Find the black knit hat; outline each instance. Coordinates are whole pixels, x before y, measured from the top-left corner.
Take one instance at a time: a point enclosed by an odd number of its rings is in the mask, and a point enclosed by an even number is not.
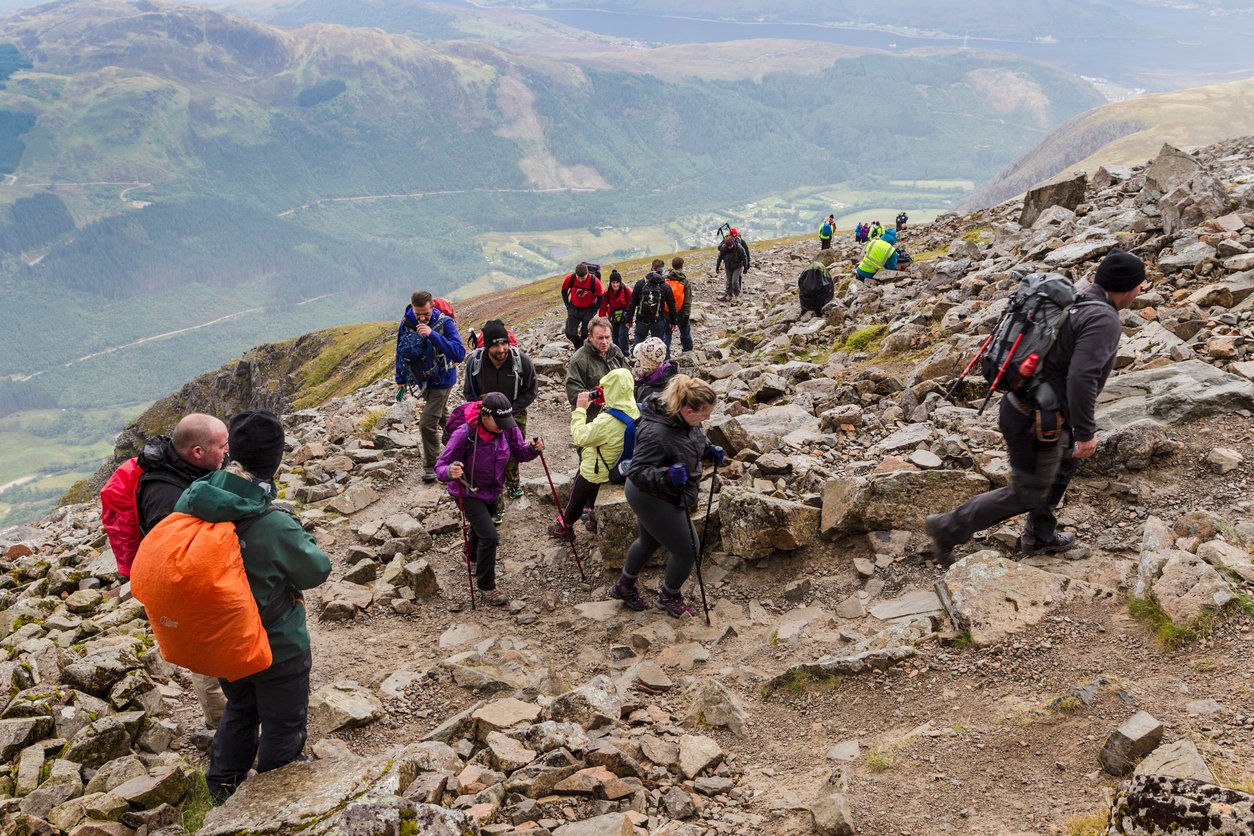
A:
[[[1114,249],[1101,262],[1096,273],[1095,284],[1110,292],[1125,292],[1133,289],[1145,281],[1146,273],[1144,263],[1137,257],[1125,251]]]
[[[230,418],[228,442],[230,457],[258,479],[271,480],[281,463],[284,450],[284,432],[282,424],[274,414],[268,411],[242,412]]]
[[[485,346],[490,347],[496,344],[509,342],[508,330],[501,320],[497,319],[488,321],[484,325],[482,333]]]

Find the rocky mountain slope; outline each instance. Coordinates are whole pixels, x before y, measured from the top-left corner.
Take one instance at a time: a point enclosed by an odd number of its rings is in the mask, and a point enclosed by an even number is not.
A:
[[[186,682],[159,659],[137,604],[113,570],[94,502],[67,506],[34,527],[0,532],[0,633],[11,657],[0,664],[0,788],[6,833],[200,833],[504,834],[903,833],[955,834],[1240,833],[1254,825],[1254,715],[1248,659],[1254,647],[1254,165],[1254,138],[1184,154],[1171,148],[1123,175],[1104,170],[1032,191],[1027,200],[905,231],[916,264],[869,289],[843,279],[823,315],[799,314],[794,279],[818,251],[814,241],[758,251],[743,302],[722,306],[709,260],[691,259],[697,351],[680,357],[682,367],[711,381],[724,398],[709,430],[735,456],[702,491],[714,490],[703,571],[712,622],[625,611],[604,593],[634,528],[621,493],[604,492],[595,533],[579,533],[584,579],[567,549],[542,535],[554,511],[542,468],[525,464],[526,496],[509,504],[501,537],[502,587],[514,600],[507,610],[468,609],[459,517],[448,495],[418,479],[413,403],[394,404],[388,379],[285,416],[291,447],[281,474],[283,493],[334,560],[332,580],[310,596],[314,659],[310,749],[319,759],[253,778],[225,805],[204,813],[198,748],[207,738]],[[942,396],[1027,271],[1050,268],[1082,281],[1116,244],[1146,257],[1152,281],[1136,307],[1121,314],[1126,334],[1099,416],[1106,431],[1068,493],[1061,517],[1081,543],[1065,555],[1017,560],[1014,525],[986,532],[947,571],[929,562],[920,518],[1006,479],[1005,450],[973,384],[951,405]],[[543,394],[529,412],[529,431],[545,436],[559,493],[575,468],[561,379],[568,353],[555,311],[519,333],[543,377]],[[843,241],[831,255],[840,273],[854,248]]]

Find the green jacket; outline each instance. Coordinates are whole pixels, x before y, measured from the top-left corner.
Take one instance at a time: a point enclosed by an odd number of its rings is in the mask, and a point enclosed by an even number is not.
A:
[[[617,461],[623,450],[625,425],[603,408],[590,423],[586,421],[586,409],[576,407],[571,418],[571,434],[573,443],[582,449],[580,471],[584,479],[595,484],[605,484],[609,478],[609,468]],[[615,369],[604,376],[599,383],[605,394],[605,406],[619,409],[634,419],[639,420],[640,412],[634,398],[634,378],[628,369]]]
[[[689,283],[684,272],[670,268],[665,276],[668,281],[676,281],[680,283],[684,286],[684,300],[682,305],[677,313],[677,320],[690,320],[692,301],[692,287]]]
[[[289,586],[302,590],[316,587],[325,581],[332,569],[329,558],[295,519],[286,513],[276,511],[253,523],[246,532],[246,539],[241,541],[241,552],[251,590],[261,611],[276,594],[285,594]],[[261,487],[226,471],[217,471],[192,483],[180,498],[174,510],[210,522],[232,521],[263,512],[270,506],[271,498]],[[304,605],[296,605],[266,628],[274,663],[285,661],[307,652],[310,644]]]
[[[605,357],[601,357],[591,343],[586,343],[571,356],[565,380],[565,388],[569,404],[573,409],[579,392],[592,390],[607,373],[614,369],[629,367],[629,361],[618,347],[611,343]]]

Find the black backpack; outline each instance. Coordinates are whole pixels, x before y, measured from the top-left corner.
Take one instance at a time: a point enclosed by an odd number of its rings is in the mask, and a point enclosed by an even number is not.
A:
[[[800,275],[798,279],[798,289],[802,311],[809,311],[820,312],[826,304],[834,298],[834,283],[831,277],[827,266],[817,260],[812,262]]]
[[[1095,300],[1077,300],[1074,285],[1071,279],[1055,273],[1029,275],[1022,280],[1009,306],[987,341],[981,362],[981,372],[989,386],[990,392],[997,391],[1030,394],[1033,387],[1035,371],[1043,367],[1045,359],[1074,308]]]
[[[660,280],[647,279],[640,293],[640,302],[638,306],[638,315],[641,322],[648,323],[655,322],[661,315],[663,303],[663,289],[666,285]]]

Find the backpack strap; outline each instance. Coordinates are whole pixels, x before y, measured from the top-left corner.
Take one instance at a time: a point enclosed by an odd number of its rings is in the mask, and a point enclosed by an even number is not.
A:
[[[287,584],[273,595],[265,607],[259,611],[263,627],[268,629],[299,604],[303,604],[304,598],[300,590],[290,584]],[[256,522],[274,512],[284,512],[295,518],[291,512],[284,508],[271,504],[263,512],[246,516],[234,521],[237,538],[243,540],[245,534]]]

